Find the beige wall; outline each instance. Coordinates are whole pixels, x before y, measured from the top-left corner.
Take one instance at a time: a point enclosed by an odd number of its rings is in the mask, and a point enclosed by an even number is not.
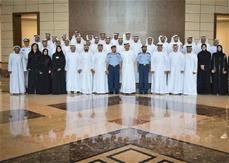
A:
[[[2,28],[2,60],[7,62],[9,52],[12,50],[13,43],[12,22],[12,12],[29,12],[40,11],[40,33],[43,38],[45,32],[49,32],[59,37],[63,32],[68,34],[69,30],[69,22],[68,0],[2,0],[2,8],[1,12]],[[210,43],[212,43],[214,32],[214,13],[229,13],[229,0],[186,0],[185,17],[185,37],[191,35],[197,40],[202,35],[206,35],[209,39]]]
[[[186,6],[185,25],[185,37],[192,36],[197,40],[200,36],[204,35],[208,37],[209,38],[209,42],[212,43],[214,36],[214,13],[229,13],[229,0],[186,0]]]
[[[40,33],[42,39],[44,37],[44,33],[49,32],[60,37],[62,33],[68,33],[68,28],[69,30],[68,23],[68,17],[69,19],[68,12],[68,0],[2,0],[1,20],[2,20],[2,59],[3,61],[7,61],[9,53],[12,51],[13,42],[12,21],[12,13],[15,12],[40,12]]]

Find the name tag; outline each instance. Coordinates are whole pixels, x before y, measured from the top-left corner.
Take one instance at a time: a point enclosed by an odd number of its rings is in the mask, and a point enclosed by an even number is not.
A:
[[[59,59],[59,56],[56,56],[56,59]]]

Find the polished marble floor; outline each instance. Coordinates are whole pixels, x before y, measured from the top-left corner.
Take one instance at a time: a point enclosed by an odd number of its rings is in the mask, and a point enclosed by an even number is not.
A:
[[[199,163],[204,162],[229,163],[229,96],[173,96],[165,95],[161,96],[155,95],[57,95],[31,95],[11,96],[6,93],[0,93],[0,161],[4,162],[37,163],[42,162],[52,163],[78,162],[111,163],[115,162],[122,163],[141,163],[145,162],[150,163],[195,162]]]

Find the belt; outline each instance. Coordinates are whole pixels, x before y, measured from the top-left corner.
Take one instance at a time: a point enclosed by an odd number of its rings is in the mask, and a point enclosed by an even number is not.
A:
[[[140,64],[138,65],[145,66],[149,66],[149,64]]]
[[[113,65],[109,64],[109,66],[115,67],[119,66],[119,64],[117,65]]]

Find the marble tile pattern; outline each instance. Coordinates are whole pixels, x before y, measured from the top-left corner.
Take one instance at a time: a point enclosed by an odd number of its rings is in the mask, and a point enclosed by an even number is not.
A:
[[[5,162],[23,162],[27,163],[46,162],[97,162],[111,162],[110,155],[127,163],[131,158],[126,157],[131,153],[137,155],[136,150],[139,150],[157,157],[148,162],[221,162],[229,162],[229,143],[228,139],[229,129],[229,96],[182,96],[132,95],[128,96],[124,95],[75,95],[71,96],[65,95],[33,95],[11,96],[6,93],[0,93],[0,161]],[[148,157],[138,153],[138,159],[143,161]],[[127,153],[114,154],[126,149]]]
[[[173,162],[180,163],[184,163],[184,161],[182,161],[166,156],[162,155],[152,152],[152,150],[139,147],[140,146],[130,145],[126,145],[126,146],[109,151],[99,155],[85,159],[81,161],[76,161],[80,163],[87,162],[96,162],[96,161],[100,162],[104,162],[109,163],[115,162],[124,163],[122,162],[141,163],[175,163]]]
[[[154,153],[166,156],[180,161],[189,162],[227,162],[229,157],[229,153],[219,151],[208,148],[202,146],[196,145],[173,139],[163,136],[151,133],[146,132],[138,129],[129,128],[127,129],[123,129],[89,138],[81,140],[67,144],[58,146],[53,148],[16,158],[2,162],[15,162],[13,161],[22,162],[30,162],[34,160],[41,162],[75,162],[110,151],[119,148],[124,147],[130,144],[145,149],[150,149]],[[145,159],[139,160],[139,162],[149,160],[156,158],[156,155],[152,154],[148,154],[136,149],[129,148],[119,152],[117,152],[107,156],[113,160],[117,161],[120,156],[123,159],[131,159],[129,158],[124,158],[128,156],[132,157],[128,154],[133,153],[142,153],[137,157],[142,157],[142,155],[145,155]],[[121,156],[121,154],[126,156]],[[121,160],[119,162],[123,163]]]
[[[16,109],[18,110],[2,111],[0,113],[0,118],[1,116],[0,123],[9,123],[11,120],[11,122],[22,121],[24,119],[31,119],[35,118],[44,117],[44,115],[38,114],[34,112],[29,111],[22,109]],[[19,115],[18,118],[15,118],[14,114],[15,115]]]

